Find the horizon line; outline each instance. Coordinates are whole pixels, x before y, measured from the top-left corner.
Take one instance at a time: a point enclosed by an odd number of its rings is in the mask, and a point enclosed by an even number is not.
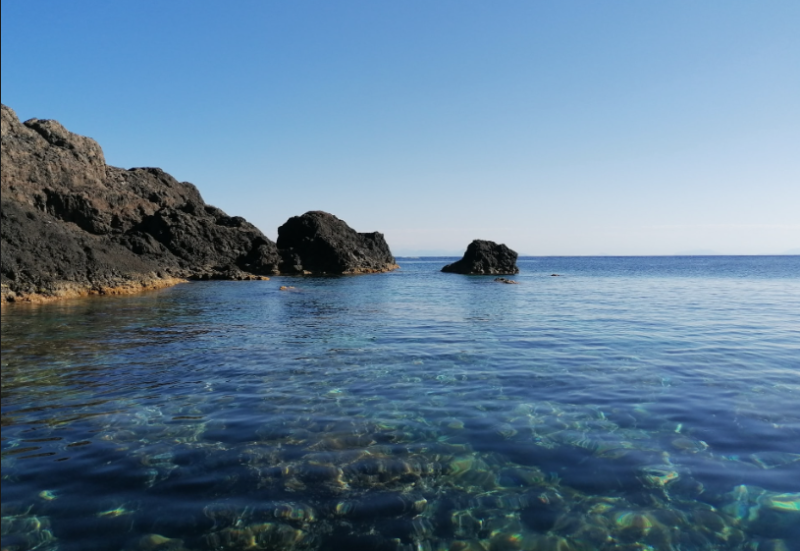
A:
[[[518,254],[518,258],[547,258],[558,257],[562,258],[581,257],[607,257],[626,258],[667,257],[749,257],[776,256],[800,256],[800,252],[793,253],[769,253],[747,254],[726,254],[720,253],[698,254],[594,254],[550,254],[538,255]],[[422,255],[401,255],[395,255],[395,258],[409,258],[413,259],[430,258],[460,258],[464,254]]]

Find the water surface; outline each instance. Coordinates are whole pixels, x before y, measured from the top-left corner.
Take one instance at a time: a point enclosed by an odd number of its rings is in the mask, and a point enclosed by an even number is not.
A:
[[[800,257],[522,258],[518,286],[497,283],[490,277],[443,274],[437,270],[453,259],[400,259],[401,271],[373,276],[314,278],[277,277],[265,282],[197,282],[135,297],[78,300],[35,307],[9,307],[2,312],[2,549],[188,549],[457,550],[554,549],[800,549]]]

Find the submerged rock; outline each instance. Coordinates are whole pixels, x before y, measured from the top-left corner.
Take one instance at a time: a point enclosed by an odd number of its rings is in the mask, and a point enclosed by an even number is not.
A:
[[[476,275],[484,275],[488,274],[497,275],[515,274],[519,273],[519,269],[516,265],[518,254],[505,245],[483,240],[474,240],[467,248],[463,258],[458,261],[443,267],[441,271],[445,272]]]
[[[292,217],[278,229],[277,245],[282,257],[281,272],[286,273],[315,274],[352,274],[384,272],[394,270],[398,267],[382,234],[377,232],[369,233],[359,233],[352,229],[342,220],[331,214],[321,211],[311,211],[299,216]]]

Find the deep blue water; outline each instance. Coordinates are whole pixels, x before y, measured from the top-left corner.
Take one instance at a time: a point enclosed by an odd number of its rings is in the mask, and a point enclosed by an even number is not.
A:
[[[437,271],[452,258],[398,259],[402,270],[380,275],[321,278],[277,277],[265,282],[196,282],[134,297],[75,300],[41,306],[10,306],[2,312],[2,549],[115,550],[310,549],[335,550],[738,550],[800,550],[800,259],[796,257],[577,257],[520,259],[519,285],[496,283],[492,277],[443,274]]]

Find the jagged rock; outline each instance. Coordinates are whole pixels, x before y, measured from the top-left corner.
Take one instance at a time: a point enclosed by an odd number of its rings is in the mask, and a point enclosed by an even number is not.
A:
[[[153,239],[178,259],[179,266],[192,271],[200,269],[204,271],[215,270],[221,273],[230,271],[229,264],[233,264],[240,270],[262,275],[276,273],[279,262],[277,247],[256,228],[241,217],[229,217],[219,209],[204,204],[188,203],[178,208],[166,207],[143,219],[126,234],[125,241],[133,251],[140,246],[145,250],[145,245],[154,246]],[[138,239],[140,244],[134,242]]]
[[[230,217],[220,210],[204,203],[198,190],[190,183],[180,182],[159,168],[122,169],[106,165],[102,149],[94,140],[70,132],[56,121],[32,119],[21,124],[13,110],[2,105],[2,193],[0,209],[2,220],[0,282],[2,286],[2,301],[29,300],[93,293],[121,293],[173,284],[180,279],[268,279],[264,276],[280,272],[327,274],[383,272],[397,267],[381,233],[357,233],[333,215],[316,211],[291,219],[278,230],[282,250],[242,217]]]
[[[505,284],[518,284],[519,282],[509,279],[501,277],[499,277],[494,279],[495,282],[497,282]]]
[[[292,217],[278,229],[277,245],[282,257],[281,273],[329,274],[350,274],[383,272],[392,270],[398,267],[382,234],[377,232],[369,233],[358,233],[334,215],[320,211],[311,211],[299,216]]]
[[[443,267],[441,271],[453,273],[480,275],[488,274],[497,275],[515,274],[519,273],[519,269],[516,265],[517,253],[505,245],[483,240],[474,240],[468,247],[462,259]]]
[[[179,278],[245,279],[277,273],[281,260],[275,243],[241,217],[230,217],[220,210],[204,203],[195,185],[179,181],[158,168],[122,169],[106,165],[101,147],[93,139],[73,134],[56,121],[32,119],[21,124],[12,109],[2,104],[2,172],[0,213],[2,221],[0,272],[2,302],[93,293],[118,293],[172,284]]]

